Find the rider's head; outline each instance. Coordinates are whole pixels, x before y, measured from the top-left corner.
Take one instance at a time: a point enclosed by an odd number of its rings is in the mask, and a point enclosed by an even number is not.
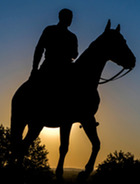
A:
[[[67,9],[62,9],[59,13],[59,19],[60,23],[61,23],[65,26],[67,27],[71,25],[73,15],[71,10]]]

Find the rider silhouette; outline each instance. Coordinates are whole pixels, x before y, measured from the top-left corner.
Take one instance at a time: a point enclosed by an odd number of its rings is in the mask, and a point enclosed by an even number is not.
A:
[[[43,63],[39,69],[45,71],[47,68],[49,64],[50,67],[50,65],[54,67],[57,65],[59,68],[59,66],[71,63],[78,55],[78,43],[76,35],[69,31],[68,28],[71,24],[73,15],[71,10],[67,9],[62,9],[59,13],[59,23],[56,25],[49,26],[45,28],[40,38],[35,50],[33,64],[33,71],[37,71],[38,69],[41,58],[45,50],[45,59]]]

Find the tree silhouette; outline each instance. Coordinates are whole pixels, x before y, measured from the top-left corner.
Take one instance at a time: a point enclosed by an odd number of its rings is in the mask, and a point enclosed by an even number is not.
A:
[[[46,150],[45,145],[41,145],[41,141],[40,138],[37,138],[30,147],[28,151],[28,152],[24,158],[23,163],[23,167],[26,169],[35,169],[42,168],[49,169],[48,161],[47,156],[48,152]],[[9,133],[11,132],[9,128],[4,128],[4,126],[2,125],[0,125],[0,168],[4,168],[8,166],[9,161],[11,152],[10,137],[11,134]]]
[[[50,169],[48,162],[47,156],[48,152],[46,150],[45,145],[41,145],[41,141],[40,138],[37,138],[30,147],[27,154],[24,157],[23,164],[23,168],[13,168],[9,167],[11,151],[11,144],[10,142],[11,132],[9,128],[6,128],[2,125],[0,125],[0,181],[4,181],[6,183],[24,184],[25,183],[32,184],[32,183],[36,184],[40,183],[44,183],[47,181],[48,184],[51,184],[52,182],[53,173]]]
[[[41,145],[41,141],[40,138],[37,138],[30,147],[28,151],[28,153],[29,154],[25,155],[23,162],[23,166],[28,169],[30,168],[31,169],[43,168],[47,168],[49,167],[48,162],[47,156],[48,152],[46,150],[45,145]]]
[[[2,168],[6,167],[9,161],[10,149],[10,129],[6,128],[5,129],[3,125],[0,125],[0,168]]]
[[[134,181],[138,181],[139,174],[138,173],[140,170],[140,160],[135,160],[133,155],[129,152],[125,153],[122,151],[118,152],[116,150],[113,154],[111,153],[109,154],[104,162],[98,165],[96,173],[94,177],[94,181],[95,180],[99,181],[100,180],[112,183],[115,182],[121,182],[132,181],[134,184]]]

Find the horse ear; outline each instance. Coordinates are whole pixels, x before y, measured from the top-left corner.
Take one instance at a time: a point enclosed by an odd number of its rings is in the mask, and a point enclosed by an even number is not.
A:
[[[105,31],[111,30],[110,29],[111,25],[111,23],[110,19],[109,19],[106,26]]]
[[[120,32],[120,24],[118,24],[117,28],[116,26],[116,31]]]

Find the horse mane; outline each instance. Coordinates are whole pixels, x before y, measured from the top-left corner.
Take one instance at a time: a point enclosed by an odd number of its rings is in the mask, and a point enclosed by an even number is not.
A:
[[[89,61],[88,64],[93,64],[92,63],[93,59],[93,57],[96,59],[100,53],[99,53],[101,50],[101,45],[103,46],[104,33],[102,34],[98,37],[92,42],[90,44],[84,52],[83,50],[83,52],[75,62],[77,64],[81,64],[82,66],[82,64],[86,65],[87,63],[87,61]],[[101,43],[102,41],[102,45]],[[99,48],[100,46],[100,50]],[[90,62],[91,60],[91,63]]]

